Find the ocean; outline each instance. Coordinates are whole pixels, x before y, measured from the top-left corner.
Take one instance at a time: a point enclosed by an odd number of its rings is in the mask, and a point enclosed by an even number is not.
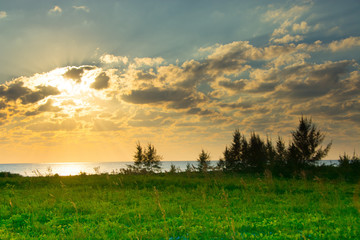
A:
[[[82,173],[90,174],[103,173],[118,173],[122,169],[126,169],[128,164],[129,165],[133,164],[133,162],[70,162],[66,163],[28,163],[6,164],[0,164],[0,172],[8,172],[15,173],[19,174],[23,176],[43,176],[57,174],[61,176],[78,175]],[[197,161],[161,161],[162,172],[169,171],[171,164],[173,164],[182,171],[186,170],[187,164],[197,165]],[[321,160],[318,164],[333,165],[337,165],[339,160]],[[217,161],[211,161],[211,166],[216,166]]]

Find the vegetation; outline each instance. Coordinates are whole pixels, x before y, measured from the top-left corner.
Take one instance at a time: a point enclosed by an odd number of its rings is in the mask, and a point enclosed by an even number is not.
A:
[[[0,239],[357,239],[360,234],[360,218],[359,185],[339,181],[325,181],[319,177],[314,180],[272,178],[270,174],[263,177],[242,174],[226,173],[219,171],[204,175],[195,172],[170,174],[171,173],[151,174],[86,175],[67,177],[52,176],[46,177],[8,177],[0,178]]]
[[[197,167],[189,163],[183,173],[172,163],[169,172],[159,172],[161,158],[152,144],[148,144],[145,149],[137,142],[134,158],[134,164],[116,174],[108,174],[100,173],[99,168],[93,170],[98,174],[61,177],[57,175],[26,177],[5,172],[0,174],[0,239],[249,239],[357,239],[360,234],[360,183],[356,184],[360,176],[360,158],[355,154],[351,157],[346,154],[340,156],[339,167],[314,164],[328,153],[331,143],[324,148],[320,147],[325,135],[319,131],[311,120],[301,117],[298,128],[292,132],[292,140],[287,147],[279,136],[275,145],[268,138],[265,142],[254,131],[248,140],[238,130],[234,131],[233,140],[230,146],[225,148],[224,155],[215,169],[210,167],[210,154],[202,149],[197,160]]]
[[[202,149],[201,153],[200,153],[198,158],[197,161],[198,161],[197,170],[200,172],[207,172],[210,167],[210,154]]]
[[[146,149],[144,151],[143,149],[139,142],[138,142],[136,146],[136,151],[134,155],[134,165],[128,167],[132,170],[136,172],[142,171],[145,172],[150,172],[159,171],[161,168],[161,164],[160,160],[163,158],[159,155],[158,155],[156,150],[154,146],[150,143],[148,145]]]
[[[320,146],[326,136],[313,124],[311,119],[302,117],[299,121],[299,125],[296,130],[292,132],[292,141],[287,148],[281,138],[279,137],[275,147],[269,138],[264,142],[257,133],[252,133],[249,141],[243,136],[237,128],[233,135],[233,140],[230,146],[225,148],[224,157],[219,162],[218,166],[223,167],[226,171],[245,172],[252,172],[263,173],[266,168],[276,174],[281,175],[291,176],[304,170],[314,167],[316,162],[326,156],[331,146],[330,142],[324,149]]]
[[[331,146],[330,142],[323,151],[322,147],[319,148],[320,144],[324,141],[325,135],[319,131],[313,123],[311,119],[309,120],[305,118],[301,117],[298,128],[292,134],[293,141],[291,147],[289,148],[290,154],[293,158],[288,160],[294,161],[297,168],[308,165],[313,165],[319,160],[326,156]]]

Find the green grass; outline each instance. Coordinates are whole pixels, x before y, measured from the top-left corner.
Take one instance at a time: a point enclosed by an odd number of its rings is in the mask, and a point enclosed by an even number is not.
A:
[[[359,185],[342,181],[285,179],[276,179],[243,175],[226,175],[222,173],[201,174],[192,173],[147,175],[102,175],[59,177],[0,177],[0,239],[360,239]]]

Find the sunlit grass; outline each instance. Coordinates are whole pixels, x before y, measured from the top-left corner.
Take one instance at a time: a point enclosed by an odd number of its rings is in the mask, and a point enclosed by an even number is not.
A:
[[[281,179],[240,175],[209,174],[181,173],[182,174],[142,175],[101,175],[62,177],[0,178],[0,239],[173,239],[356,239],[360,234],[360,216],[357,207],[359,194],[358,185],[340,181],[332,182],[323,179],[309,180]]]

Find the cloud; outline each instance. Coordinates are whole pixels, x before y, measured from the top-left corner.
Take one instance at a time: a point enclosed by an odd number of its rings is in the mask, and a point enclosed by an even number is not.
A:
[[[351,37],[337,41],[334,41],[329,44],[329,46],[330,50],[334,52],[337,51],[345,50],[349,49],[353,47],[357,47],[360,46],[360,37]]]
[[[246,85],[246,81],[242,79],[240,80],[231,81],[227,80],[228,81],[224,80],[218,82],[219,86],[221,86],[229,90],[237,92],[243,90]]]
[[[91,130],[96,131],[115,131],[119,130],[119,126],[115,123],[109,120],[103,119],[96,119],[94,120],[93,129]]]
[[[277,76],[280,79],[286,79],[286,80],[279,89],[276,94],[279,98],[280,97],[284,96],[296,99],[301,98],[314,98],[322,96],[337,88],[341,88],[341,77],[348,72],[348,67],[352,65],[355,62],[347,60],[336,62],[328,62],[323,64],[313,65],[305,64],[301,66],[290,67],[283,70],[278,73]]]
[[[299,33],[303,34],[307,33],[310,29],[306,21],[297,22],[310,8],[313,3],[309,1],[301,5],[296,5],[289,7],[291,8],[282,7],[275,9],[273,5],[263,16],[263,20],[268,22],[272,22],[275,24],[281,24],[279,27],[274,29],[270,41],[276,43],[285,44],[291,42],[297,42],[302,40],[305,38],[301,35]]]
[[[61,108],[57,106],[53,106],[53,102],[50,98],[45,104],[39,106],[36,110],[32,111],[29,111],[24,114],[27,116],[34,116],[44,112],[58,112],[62,110]]]
[[[65,119],[65,120],[58,122],[40,122],[29,125],[27,128],[29,130],[37,132],[59,131],[72,131],[76,129],[78,125],[78,124],[75,120],[71,119]]]
[[[24,87],[24,82],[20,81],[15,81],[15,82],[8,85],[9,86],[1,85],[0,86],[0,97],[4,97],[5,98],[9,101],[15,101],[21,97],[31,93],[31,89]]]
[[[0,110],[3,109],[4,109],[8,106],[7,105],[5,102],[1,101],[0,102]]]
[[[133,127],[152,127],[150,128],[157,127],[162,127],[170,125],[174,123],[174,121],[166,118],[156,118],[158,119],[153,119],[135,120],[131,120],[129,121],[129,125]]]
[[[62,9],[58,6],[56,4],[53,8],[48,11],[48,14],[53,15],[61,14],[62,13]]]
[[[95,82],[92,83],[90,87],[95,88],[93,89],[99,90],[104,89],[109,87],[109,82],[110,78],[106,75],[107,74],[103,72],[101,73],[95,78]]]
[[[0,11],[0,19],[6,18],[7,16],[7,12],[3,11]]]
[[[0,97],[4,98],[6,102],[7,102],[11,101],[16,102],[16,100],[20,99],[22,104],[32,104],[37,102],[49,96],[56,95],[60,94],[60,92],[56,87],[50,86],[40,85],[35,87],[35,90],[33,90],[25,86],[24,87],[24,82],[20,80],[15,80],[14,82],[7,85],[0,85]]]
[[[203,116],[210,115],[214,114],[214,112],[210,110],[206,109],[204,110],[200,108],[192,108],[188,110],[187,113],[187,114],[198,115]]]
[[[69,70],[62,75],[66,78],[75,80],[78,84],[79,83],[81,82],[81,78],[85,70],[91,70],[95,68],[91,66],[82,66],[80,67],[71,67],[67,69]]]
[[[358,46],[359,37],[352,37],[328,43],[322,41],[295,43],[304,40],[311,27],[304,21],[297,22],[291,21],[285,23],[277,21],[278,25],[282,25],[272,40],[263,45],[254,45],[247,41],[236,41],[225,44],[216,44],[202,50],[200,59],[189,59],[169,65],[163,58],[131,58],[109,54],[102,55],[97,64],[104,64],[107,71],[95,66],[70,66],[27,78],[23,77],[0,86],[0,112],[8,118],[1,123],[10,126],[11,119],[26,119],[18,124],[24,129],[35,131],[113,131],[128,131],[124,128],[141,127],[146,134],[163,125],[174,133],[190,127],[195,131],[207,132],[216,129],[232,129],[237,126],[245,126],[244,131],[256,130],[272,132],[282,121],[290,122],[300,113],[322,116],[330,116],[337,112],[341,113],[346,121],[353,121],[359,117],[358,95],[360,84],[357,62],[349,60],[341,61],[327,61],[321,58],[334,52]],[[73,117],[73,121],[62,122],[69,117]],[[145,113],[139,118],[141,111]]]
[[[76,10],[80,10],[86,12],[90,12],[90,9],[86,6],[74,6],[72,7]]]
[[[138,71],[136,73],[136,80],[144,80],[146,81],[155,79],[156,77],[155,73],[153,73],[153,71],[148,72]]]
[[[281,38],[277,39],[273,39],[272,41],[276,43],[283,43],[296,42],[300,41],[304,39],[304,37],[300,35],[298,35],[292,36],[288,34],[286,35]]]
[[[160,57],[152,58],[146,57],[144,58],[134,58],[134,63],[135,61],[136,66],[149,66],[158,65],[164,62],[164,59]]]
[[[23,104],[35,103],[47,97],[52,95],[56,95],[60,94],[60,92],[56,87],[50,86],[38,86],[36,87],[38,90],[27,94],[21,97],[21,100]]]
[[[146,89],[142,90],[132,90],[130,94],[127,95],[123,95],[122,99],[128,102],[134,103],[137,104],[144,104],[162,102],[180,101],[189,95],[189,92],[185,90],[165,89],[161,89],[153,87],[153,88]]]
[[[292,29],[295,32],[299,32],[303,33],[303,34],[308,32],[310,28],[307,23],[308,22],[303,21],[302,22],[298,24],[298,23],[293,24]]]
[[[289,20],[294,21],[298,19],[302,14],[309,10],[310,5],[306,5],[300,6],[296,5],[288,9],[283,8],[273,9],[269,9],[263,16],[264,20],[267,21],[271,21],[275,23],[284,22],[282,21]]]
[[[128,103],[139,104],[157,104],[166,103],[169,108],[182,109],[191,107],[195,107],[200,102],[204,101],[204,97],[200,94],[188,90],[182,89],[162,89],[153,87],[149,88],[140,90],[133,90],[128,94],[122,95],[121,99]]]
[[[127,64],[128,62],[128,58],[125,56],[117,56],[110,54],[103,54],[100,58],[101,63],[110,64],[114,63],[118,63]]]

